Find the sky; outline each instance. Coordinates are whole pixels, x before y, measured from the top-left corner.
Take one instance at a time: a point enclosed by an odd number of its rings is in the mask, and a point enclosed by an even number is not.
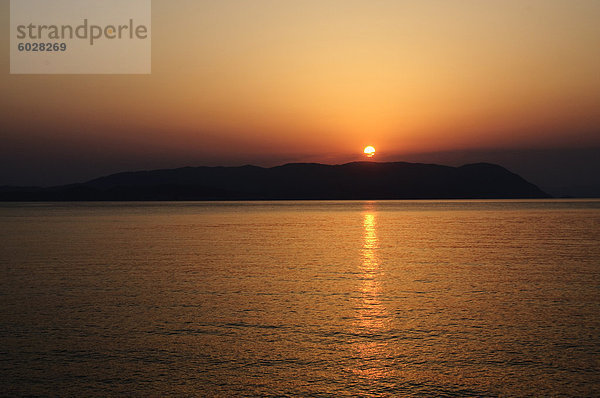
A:
[[[473,161],[495,161],[543,186],[600,185],[600,151],[600,2],[593,0],[413,1],[387,0],[247,0],[243,1],[153,0],[152,5],[152,75],[9,75],[9,0],[0,1],[0,123],[0,185],[49,185],[77,182],[118,171],[204,165],[274,165],[290,162],[340,163],[362,159],[362,148],[371,144],[378,150],[374,160],[440,162],[453,165]]]

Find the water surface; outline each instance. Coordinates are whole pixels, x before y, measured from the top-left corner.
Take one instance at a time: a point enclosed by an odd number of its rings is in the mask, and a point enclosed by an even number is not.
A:
[[[600,201],[427,201],[329,202],[0,204],[0,317],[0,390],[6,395],[101,396],[120,394],[142,396],[599,396],[600,388]]]

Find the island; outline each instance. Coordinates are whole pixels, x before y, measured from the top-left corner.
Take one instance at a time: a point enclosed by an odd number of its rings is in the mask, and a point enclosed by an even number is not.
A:
[[[548,194],[521,177],[498,165],[487,163],[468,164],[458,167],[421,163],[364,161],[335,165],[312,163],[293,163],[269,168],[249,165],[236,167],[192,167],[147,171],[125,172],[98,178],[87,182],[46,188],[26,187],[0,187],[0,201],[211,201],[266,200],[382,200],[405,199],[506,199],[549,198]]]

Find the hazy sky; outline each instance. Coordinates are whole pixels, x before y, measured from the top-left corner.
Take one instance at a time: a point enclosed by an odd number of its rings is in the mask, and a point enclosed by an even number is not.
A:
[[[376,146],[380,160],[406,160],[427,153],[536,149],[554,151],[600,146],[600,1],[567,0],[503,1],[251,0],[242,1],[154,0],[153,5],[153,73],[149,76],[9,76],[8,42],[9,0],[0,0],[0,25],[2,29],[0,68],[0,184],[50,184],[92,177],[118,170],[210,164],[273,164],[292,161],[342,162],[358,158],[364,145]]]

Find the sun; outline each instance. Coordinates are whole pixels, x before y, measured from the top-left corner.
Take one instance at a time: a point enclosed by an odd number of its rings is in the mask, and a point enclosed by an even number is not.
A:
[[[364,148],[364,154],[369,158],[375,157],[374,156],[376,152],[375,148],[372,146],[368,146]]]

